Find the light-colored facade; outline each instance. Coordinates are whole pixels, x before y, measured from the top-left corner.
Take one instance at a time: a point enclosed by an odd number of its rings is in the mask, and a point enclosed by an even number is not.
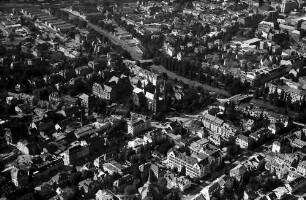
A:
[[[148,117],[147,116],[134,113],[131,113],[131,119],[129,119],[127,123],[128,127],[128,134],[135,135],[150,128],[151,126],[151,119]]]
[[[89,146],[86,144],[78,144],[74,145],[67,150],[61,154],[63,158],[64,162],[65,165],[69,165],[74,163],[79,159],[85,157],[89,155]]]
[[[111,100],[114,95],[112,91],[112,88],[108,86],[104,85],[102,87],[102,85],[98,83],[94,83],[93,86],[92,90],[93,94],[94,95],[98,97],[99,98],[107,100]]]
[[[237,129],[231,125],[227,123],[223,120],[215,116],[214,116],[207,113],[202,116],[202,121],[205,128],[216,134],[220,135],[224,138],[229,138],[235,136],[237,132]]]
[[[211,172],[211,166],[208,157],[200,161],[197,159],[193,157],[188,156],[184,153],[181,153],[175,150],[170,150],[167,155],[167,158],[168,166],[172,168],[176,167],[180,172],[184,167],[186,170],[186,176],[190,176],[191,178],[198,177],[202,177],[206,175]]]

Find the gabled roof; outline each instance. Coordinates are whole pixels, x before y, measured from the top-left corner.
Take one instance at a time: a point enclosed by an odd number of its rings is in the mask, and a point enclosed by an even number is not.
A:
[[[115,76],[114,76],[107,82],[111,83],[109,82],[115,82],[117,84],[119,80],[119,78]]]

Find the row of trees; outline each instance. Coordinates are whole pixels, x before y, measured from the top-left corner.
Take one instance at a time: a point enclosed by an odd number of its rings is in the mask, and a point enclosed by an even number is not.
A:
[[[176,73],[177,74],[192,80],[196,80],[203,83],[210,85],[214,87],[223,88],[233,95],[235,94],[242,93],[248,90],[250,86],[248,82],[242,82],[240,78],[236,78],[229,74],[224,75],[220,70],[209,67],[202,67],[201,63],[196,61],[192,61],[184,59],[181,61],[171,57],[159,57],[154,59],[153,60],[154,64],[160,64],[168,70]]]

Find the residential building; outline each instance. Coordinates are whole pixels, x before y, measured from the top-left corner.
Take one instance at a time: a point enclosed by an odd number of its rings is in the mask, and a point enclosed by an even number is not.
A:
[[[89,155],[89,147],[85,141],[81,141],[83,142],[76,142],[71,145],[67,150],[60,154],[63,156],[63,157],[65,165],[68,165],[76,163],[79,159],[84,158]]]
[[[269,94],[274,93],[275,91],[279,94],[277,95],[281,95],[282,92],[284,92],[284,95],[289,96],[289,94],[291,98],[291,102],[293,102],[302,101],[306,96],[306,91],[296,87],[296,85],[291,83],[292,82],[286,82],[286,84],[282,85],[277,85],[273,83],[269,82],[271,83],[266,83],[266,87],[270,88],[269,89]]]
[[[199,161],[198,159],[190,156],[186,155],[186,153],[181,153],[176,150],[172,149],[168,151],[167,158],[167,162],[168,166],[172,168],[176,167],[180,172],[184,166],[185,170],[186,168],[186,176],[190,176],[191,178],[198,177],[202,177],[206,175],[211,172],[211,165],[210,161],[209,156],[207,156],[203,159]]]
[[[239,134],[236,139],[236,144],[240,146],[240,148],[245,149],[251,148],[251,147],[254,142],[253,138],[248,137],[242,134]]]
[[[303,188],[305,188],[306,184],[306,178],[304,177],[301,177],[297,178],[293,181],[286,184],[285,185],[285,186],[288,190],[289,194],[291,194]]]
[[[88,108],[89,102],[89,95],[83,93],[83,94],[78,95],[77,97],[80,99],[81,105],[82,106],[85,108]]]
[[[33,179],[37,181],[41,178],[47,176],[51,171],[58,170],[64,166],[64,162],[62,158],[61,157],[57,157],[50,154],[45,153],[38,156],[34,157],[34,160],[39,159],[37,160],[41,160],[41,159],[45,162],[41,163],[37,163],[37,165],[34,161],[34,166],[32,170],[32,175]]]
[[[248,171],[246,167],[242,164],[240,164],[238,165],[232,169],[230,171],[230,176],[234,178],[239,181],[240,181],[243,175]]]
[[[93,95],[97,96],[99,98],[107,100],[111,100],[115,99],[115,91],[110,87],[106,85],[102,85],[98,83],[94,83],[93,86],[93,90],[92,88]]]
[[[151,121],[150,117],[143,115],[135,113],[131,113],[131,118],[128,120],[127,125],[128,123],[128,134],[134,135],[133,136],[138,134],[139,133],[149,129],[151,126]]]
[[[87,138],[93,134],[95,133],[95,127],[94,127],[91,125],[87,125],[82,127],[81,127],[77,129],[76,129],[74,133],[77,139],[83,138]]]
[[[99,190],[95,195],[95,200],[113,200],[117,199],[113,193],[108,190]]]
[[[210,113],[205,113],[202,117],[202,121],[205,128],[206,128],[213,133],[217,134],[227,139],[235,136],[238,130],[237,129],[237,128],[228,123],[221,119],[215,116],[208,114]]]
[[[126,169],[126,167],[117,162],[113,160],[109,162],[103,164],[103,170],[108,172],[108,173],[112,175],[112,174],[117,173],[122,174],[124,173],[124,169]]]
[[[303,161],[299,163],[297,168],[297,172],[302,175],[305,176],[306,176],[306,161]]]
[[[28,178],[29,176],[28,171],[17,169],[19,168],[14,168],[12,169],[11,170],[11,177],[13,184],[17,187],[22,187],[27,185],[28,183]]]
[[[295,138],[297,139],[295,139],[292,141],[291,142],[292,147],[297,147],[295,148],[301,149],[305,147],[306,147],[306,142],[302,140]]]
[[[128,185],[132,184],[132,183],[134,179],[134,177],[132,175],[128,174],[125,175],[117,180],[115,182],[114,180],[113,186],[117,188]]]
[[[167,181],[167,188],[171,189],[173,188],[177,188],[182,192],[189,188],[191,185],[191,181],[186,177],[185,176],[177,177],[173,174],[171,173],[167,173],[164,175],[164,179],[165,177]]]
[[[110,79],[104,84],[94,83],[92,89],[93,95],[97,96],[99,98],[107,100],[113,101],[119,98],[122,98],[131,94],[132,94],[132,87],[130,81],[128,77],[124,75],[122,75],[119,77],[114,76]]]

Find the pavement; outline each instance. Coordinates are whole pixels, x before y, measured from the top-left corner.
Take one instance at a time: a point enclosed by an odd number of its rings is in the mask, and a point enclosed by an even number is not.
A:
[[[201,83],[197,81],[193,80],[191,80],[182,76],[178,75],[173,72],[166,69],[163,66],[159,65],[152,65],[151,68],[161,73],[166,73],[171,79],[175,79],[175,78],[179,81],[181,81],[188,85],[197,87],[198,86],[202,87],[205,91],[216,92],[214,93],[219,94],[226,97],[230,97],[231,95],[226,90],[209,86],[209,85]]]

